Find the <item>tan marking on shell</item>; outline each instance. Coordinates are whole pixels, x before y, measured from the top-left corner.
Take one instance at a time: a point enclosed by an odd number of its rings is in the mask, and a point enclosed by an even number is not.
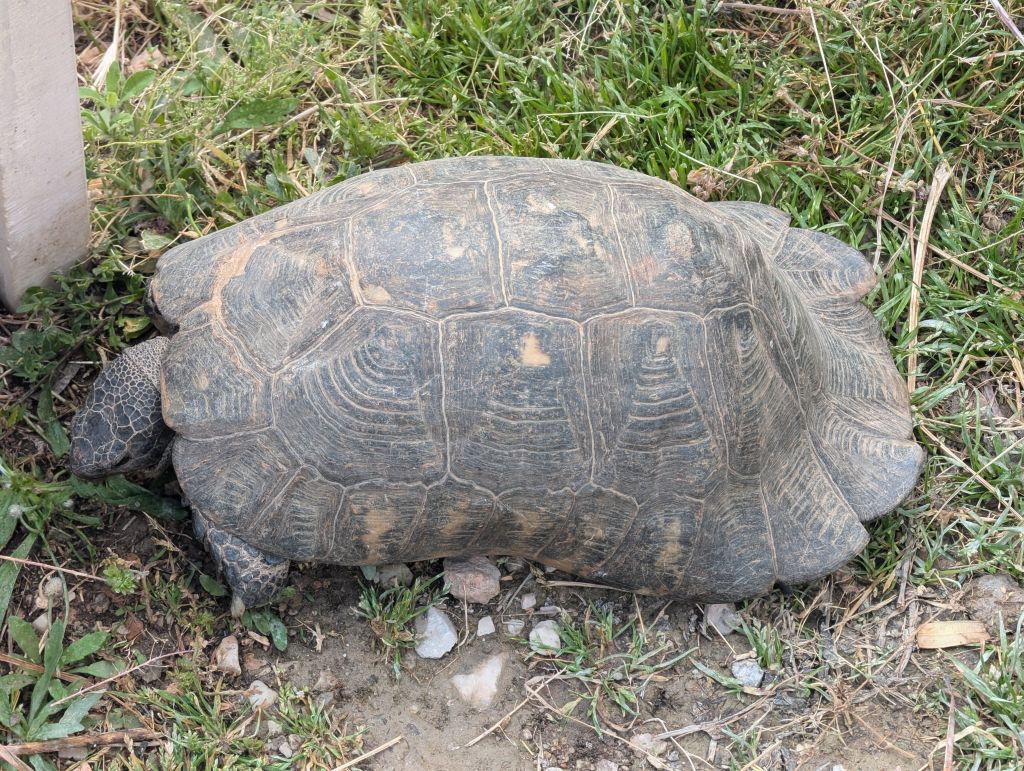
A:
[[[521,357],[521,362],[524,366],[533,367],[540,367],[549,365],[552,362],[550,356],[541,349],[539,339],[535,333],[529,332],[524,336]]]
[[[221,330],[227,328],[223,313],[223,290],[231,280],[242,275],[251,256],[257,248],[268,243],[287,229],[287,221],[281,218],[270,232],[256,239],[241,238],[237,247],[227,254],[217,267],[216,274],[211,291],[211,298],[208,303],[210,311]]]
[[[390,293],[383,287],[378,285],[368,284],[361,287],[361,294],[365,300],[373,304],[388,304],[392,299]]]
[[[669,336],[660,336],[656,342],[656,346],[655,350],[657,354],[662,354],[668,351],[670,340]]]

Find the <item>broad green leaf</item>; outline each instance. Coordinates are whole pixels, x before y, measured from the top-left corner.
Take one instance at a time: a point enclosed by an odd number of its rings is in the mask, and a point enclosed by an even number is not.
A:
[[[30,723],[35,723],[44,717],[44,701],[49,691],[50,685],[58,668],[63,651],[63,642],[65,627],[65,622],[62,618],[52,624],[49,631],[49,635],[45,644],[42,661],[43,672],[39,677],[33,689],[30,705]]]
[[[237,105],[228,111],[222,124],[214,133],[219,134],[229,130],[258,128],[271,124],[281,122],[294,112],[299,103],[297,99],[290,97],[270,97],[266,98],[256,98]]]
[[[14,673],[0,677],[0,694],[4,698],[0,698],[0,702],[3,702],[11,691],[18,690],[34,683],[36,679],[34,675]]]
[[[38,740],[43,740],[63,738],[83,730],[84,727],[81,722],[92,708],[103,696],[103,692],[97,691],[82,696],[71,701],[58,722],[45,725],[35,733],[34,738]]]
[[[107,632],[98,631],[86,635],[72,643],[67,647],[60,661],[61,666],[65,666],[76,663],[93,654],[101,648],[106,641],[108,636]]]
[[[18,617],[11,617],[8,621],[8,626],[11,637],[29,660],[37,665],[41,662],[40,639],[31,624]]]
[[[189,516],[188,511],[172,499],[156,495],[144,488],[118,476],[100,483],[88,482],[75,477],[70,478],[70,486],[74,492],[81,497],[144,512],[159,519],[179,521]]]
[[[156,72],[151,70],[141,70],[129,76],[125,81],[120,93],[121,100],[129,100],[134,98],[143,92],[152,82],[156,76]]]
[[[271,616],[269,626],[269,635],[275,647],[280,651],[285,651],[288,644],[288,636],[287,629],[283,622],[275,616]]]
[[[47,441],[54,456],[59,459],[66,455],[70,447],[70,442],[66,432],[54,412],[52,393],[48,384],[42,390],[38,401],[37,416],[41,425],[43,438]]]
[[[106,74],[104,87],[107,94],[108,105],[113,106],[116,102],[116,98],[119,93],[122,82],[122,76],[120,68],[117,62],[113,62],[109,68]]]
[[[144,248],[150,252],[163,250],[174,241],[173,237],[147,230],[142,232],[141,239]]]
[[[75,674],[90,676],[105,679],[113,677],[120,673],[125,668],[122,661],[113,662],[105,660],[100,660],[90,664],[72,669],[71,672]]]
[[[57,767],[42,755],[37,754],[35,755],[29,756],[28,761],[31,765],[34,771],[58,771]]]
[[[213,597],[223,597],[227,595],[227,590],[224,585],[209,576],[201,573],[199,576],[199,581],[203,588]]]
[[[5,561],[0,566],[0,626],[2,624],[6,615],[10,600],[16,580],[21,568],[21,563]],[[29,533],[9,556],[20,558],[27,557],[37,537],[35,533]]]
[[[13,504],[14,496],[8,491],[7,495],[0,493],[0,552],[2,552],[16,529],[18,522],[18,517],[10,515],[9,508]]]

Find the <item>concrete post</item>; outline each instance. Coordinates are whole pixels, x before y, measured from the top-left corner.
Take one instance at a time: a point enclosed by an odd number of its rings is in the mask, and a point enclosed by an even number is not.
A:
[[[0,0],[0,302],[13,310],[26,288],[43,283],[50,273],[67,268],[86,255],[89,236],[89,218],[70,0]]]

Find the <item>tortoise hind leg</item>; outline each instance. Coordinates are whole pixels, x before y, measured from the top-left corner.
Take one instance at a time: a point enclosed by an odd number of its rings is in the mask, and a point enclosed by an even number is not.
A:
[[[247,607],[255,607],[269,603],[284,586],[289,571],[289,560],[266,553],[219,528],[198,511],[194,511],[193,524],[196,535],[209,551],[232,589],[231,614],[236,617],[240,617]]]

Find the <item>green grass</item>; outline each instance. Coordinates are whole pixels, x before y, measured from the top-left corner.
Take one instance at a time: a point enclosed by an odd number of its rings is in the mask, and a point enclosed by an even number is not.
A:
[[[876,265],[880,284],[868,299],[903,370],[916,352],[916,436],[930,453],[921,485],[899,511],[871,525],[872,541],[841,582],[750,604],[747,635],[762,662],[792,668],[793,652],[818,646],[818,613],[833,628],[844,604],[868,590],[865,607],[912,595],[947,597],[975,574],[1002,571],[1024,578],[1022,383],[1024,379],[1024,274],[1020,267],[1024,221],[1024,92],[1019,51],[986,2],[849,2],[800,4],[813,12],[798,17],[716,11],[716,4],[593,0],[414,0],[376,3],[210,2],[152,1],[144,17],[130,4],[122,19],[123,55],[99,87],[83,89],[83,121],[94,201],[92,257],[49,290],[32,291],[17,316],[0,318],[0,425],[6,509],[22,513],[0,521],[7,551],[85,569],[100,563],[95,522],[118,505],[175,515],[164,498],[121,486],[83,487],[65,472],[66,423],[96,362],[152,331],[140,305],[146,278],[164,249],[371,169],[427,158],[488,153],[586,158],[616,163],[670,180],[707,199],[756,199],[787,210],[797,224],[827,231],[861,249]],[[1018,636],[1011,635],[982,657],[956,651],[968,669],[928,682],[910,706],[944,717],[942,698],[952,696],[960,727],[975,721],[986,728],[957,740],[957,759],[966,767],[1013,767],[1024,762],[1024,740],[1005,729],[1012,693],[994,680],[992,661],[1019,662]],[[943,162],[953,169],[930,233],[915,329],[909,326],[913,257],[931,181]],[[900,660],[897,640],[884,639],[868,660],[825,664],[820,671],[851,688],[886,689],[879,678]],[[178,583],[170,553],[132,598],[156,597],[190,613],[210,610]],[[107,47],[113,32],[113,4],[75,3],[79,50]],[[7,615],[7,592],[30,592],[12,562],[0,566],[0,611]],[[153,65],[129,66],[133,58],[147,51]],[[168,706],[165,719],[180,727],[182,719]],[[98,56],[81,73],[91,78]]]
[[[544,664],[544,671],[552,673],[559,679],[571,683],[575,697],[558,706],[560,715],[571,716],[578,709],[599,733],[608,722],[627,722],[639,715],[638,704],[650,682],[663,681],[673,673],[678,674],[680,663],[688,657],[664,634],[647,629],[639,615],[626,622],[617,622],[614,611],[588,605],[581,620],[576,620],[564,613],[559,623],[560,648],[551,650],[531,644],[531,657]]]
[[[400,679],[402,671],[402,656],[416,645],[416,632],[410,627],[416,618],[444,599],[444,593],[434,593],[431,588],[439,576],[429,579],[416,578],[411,586],[398,585],[382,590],[372,584],[365,586],[362,591],[356,609],[357,614],[366,619],[377,639],[384,659],[389,662],[395,679]]]

